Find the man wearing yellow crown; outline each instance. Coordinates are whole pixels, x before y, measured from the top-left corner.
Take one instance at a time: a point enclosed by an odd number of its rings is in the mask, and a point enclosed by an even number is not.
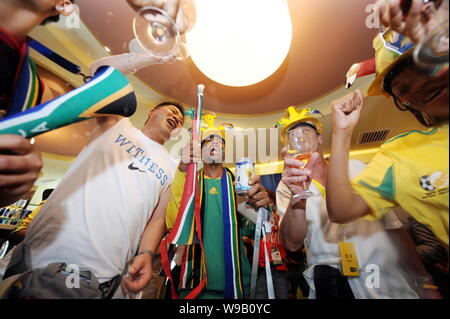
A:
[[[201,157],[203,168],[200,172],[201,209],[204,252],[205,259],[201,258],[202,252],[199,244],[188,246],[185,251],[185,260],[179,290],[180,297],[186,297],[199,283],[205,272],[208,280],[205,287],[197,298],[203,299],[244,298],[249,295],[251,270],[249,262],[246,255],[240,230],[242,217],[237,212],[237,202],[233,183],[234,177],[232,173],[223,166],[226,137],[224,126],[214,127],[215,115],[209,114],[202,117],[208,128],[202,128]],[[179,210],[189,162],[200,162],[199,145],[192,142],[182,150],[182,160],[179,165],[172,186],[172,195],[167,210],[166,221],[168,229],[173,229]],[[259,177],[255,177],[249,183],[252,187],[248,193],[248,200],[255,208],[273,206],[274,202],[269,196],[268,192],[259,182]],[[233,247],[233,256],[224,256],[224,246],[233,245],[226,234],[225,220],[231,220],[230,225],[232,232],[238,239]],[[234,275],[228,273],[229,267],[237,271]],[[229,291],[230,286],[236,287],[236,291]],[[224,205],[225,201],[232,204]],[[206,272],[201,271],[206,267]]]
[[[380,222],[370,222],[360,219],[344,226],[334,223],[329,219],[326,204],[327,191],[326,189],[328,164],[323,155],[321,147],[323,141],[322,126],[316,115],[321,112],[309,108],[298,111],[291,106],[285,116],[277,124],[282,126],[282,138],[288,133],[309,138],[314,148],[308,163],[306,164],[288,155],[290,147],[283,148],[282,153],[285,165],[282,180],[277,189],[277,210],[281,217],[281,236],[286,249],[290,251],[300,251],[304,245],[307,251],[308,269],[303,273],[309,285],[311,299],[339,299],[418,298],[417,293],[411,288],[406,275],[398,260],[396,250],[391,236],[402,239],[401,224],[392,212],[388,214]],[[350,170],[352,175],[356,175],[365,166],[361,162],[352,160],[346,164]],[[380,281],[375,285],[366,285],[370,281],[371,267],[376,264]],[[411,244],[409,249],[415,254],[408,254],[405,264],[418,265],[418,258]],[[304,199],[300,196],[304,191],[304,183],[312,178],[309,188],[315,196]],[[349,247],[353,250],[353,262],[349,267],[342,262],[350,252],[342,250],[344,246]],[[410,268],[415,273],[427,274],[423,268]],[[407,243],[399,242],[406,251]]]

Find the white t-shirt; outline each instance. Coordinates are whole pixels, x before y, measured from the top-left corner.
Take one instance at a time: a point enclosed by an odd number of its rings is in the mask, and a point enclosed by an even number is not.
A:
[[[31,250],[31,264],[33,268],[44,267],[53,262],[61,262],[76,265],[82,270],[90,270],[97,276],[100,282],[105,282],[122,273],[124,266],[129,259],[135,255],[141,236],[157,205],[161,194],[169,187],[174,175],[176,165],[165,148],[144,135],[141,131],[134,127],[128,119],[123,119],[87,146],[81,153],[31,224],[24,242]]]
[[[326,204],[326,200],[315,183],[311,183],[310,190],[320,196],[308,198],[306,205],[306,217],[308,225],[307,235],[304,242],[307,252],[307,260],[309,268],[303,274],[310,287],[310,298],[315,299],[315,292],[313,271],[315,265],[328,265],[340,269],[341,265],[338,243],[342,241],[353,242],[355,247],[360,270],[360,277],[348,277],[349,284],[356,299],[379,299],[383,298],[396,299],[418,298],[417,294],[410,286],[406,279],[406,275],[400,264],[397,250],[385,230],[401,229],[402,225],[393,212],[385,215],[381,221],[369,222],[363,219],[357,220],[344,226],[331,222],[328,215]],[[283,218],[290,204],[291,192],[285,184],[281,182],[276,190],[278,214]],[[350,174],[354,176],[361,168],[361,162],[350,160]],[[375,272],[379,269],[379,277]],[[377,279],[379,279],[379,287],[377,287]]]

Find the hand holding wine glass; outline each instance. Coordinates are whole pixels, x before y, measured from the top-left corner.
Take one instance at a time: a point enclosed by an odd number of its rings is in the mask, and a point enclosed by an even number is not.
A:
[[[288,158],[284,159],[286,164],[292,163],[294,166],[300,162],[304,163],[303,167],[294,169],[298,170],[297,173],[303,178],[296,178],[300,182],[299,186],[303,188],[303,192],[297,192],[292,196],[295,198],[299,198],[304,199],[316,196],[318,196],[309,190],[309,185],[311,181],[310,175],[312,171],[304,169],[310,159],[312,154],[318,150],[319,144],[315,130],[307,126],[300,126],[287,132],[285,137],[286,141],[286,149],[285,151]],[[291,160],[297,161],[296,163]],[[290,172],[294,174],[294,171]]]
[[[127,0],[131,7],[137,11],[144,7],[156,7],[162,10],[167,13],[167,15],[175,21],[180,32],[182,34],[191,30],[195,23],[196,19],[196,9],[194,0]]]
[[[183,39],[182,35],[192,27],[195,21],[195,6],[192,0],[128,0],[130,4],[137,12],[133,20],[133,30],[135,38],[130,41],[129,46],[130,53],[108,56],[96,61],[91,65],[90,74],[93,75],[100,66],[113,66],[124,74],[134,73],[142,69],[151,65],[162,64],[169,64],[174,62],[183,60],[189,57],[187,46]]]
[[[417,45],[414,51],[414,60],[417,66],[431,77],[436,77],[448,70],[449,36],[449,0],[378,0],[376,4],[382,24],[397,32],[406,36]]]

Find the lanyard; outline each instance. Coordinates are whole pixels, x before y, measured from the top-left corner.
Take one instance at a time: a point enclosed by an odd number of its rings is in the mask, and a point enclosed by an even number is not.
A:
[[[271,268],[270,266],[270,262],[267,250],[267,245],[264,243],[267,242],[266,233],[267,231],[264,226],[263,230],[264,244],[265,263],[266,277],[267,284],[268,298],[271,299],[275,299],[273,283]]]
[[[261,238],[261,231],[265,242],[267,242],[266,236],[266,232],[265,221],[267,220],[268,212],[265,208],[260,208],[258,211],[258,215],[255,232],[254,241],[253,261],[252,265],[251,284],[250,299],[255,299],[256,295],[256,283],[258,271],[259,258]],[[271,269],[267,249],[267,245],[264,243],[264,249],[265,265],[267,284],[268,295],[269,299],[275,299]]]
[[[83,76],[84,82],[88,82],[92,77],[86,75],[81,72],[81,68],[77,65],[71,62],[55,52],[36,40],[32,38],[28,37],[27,40],[29,47],[33,49],[45,57],[58,65],[68,71],[74,74]]]

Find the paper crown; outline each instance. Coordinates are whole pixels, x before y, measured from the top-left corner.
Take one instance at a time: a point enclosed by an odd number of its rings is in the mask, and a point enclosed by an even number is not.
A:
[[[284,136],[287,131],[291,128],[298,123],[303,122],[311,124],[314,126],[319,134],[322,134],[323,130],[322,124],[320,122],[317,118],[317,116],[324,116],[319,110],[311,108],[306,108],[299,110],[292,106],[287,109],[285,116],[278,121],[276,127],[282,127],[282,131],[281,138],[284,143]]]
[[[220,136],[225,142],[226,139],[226,131],[228,131],[234,129],[234,128],[233,124],[229,123],[223,123],[220,125],[216,127],[214,126],[217,115],[213,113],[210,113],[203,116],[202,117],[203,122],[205,125],[201,127],[201,131],[202,131],[201,137],[202,141],[212,135]]]

